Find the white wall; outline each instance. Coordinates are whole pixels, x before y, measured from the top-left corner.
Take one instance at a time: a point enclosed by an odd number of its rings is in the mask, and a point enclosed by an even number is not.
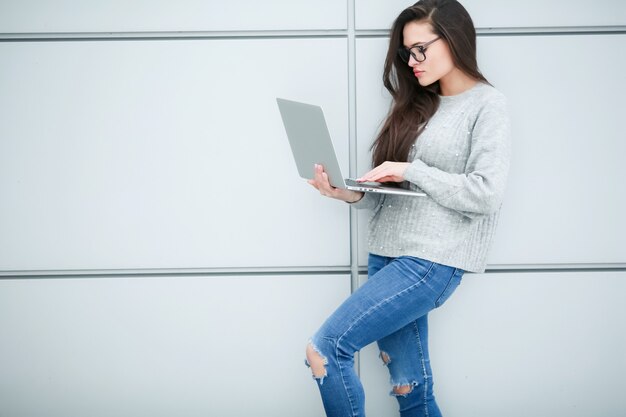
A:
[[[303,345],[319,324],[350,291],[349,279],[344,275],[319,275],[144,276],[84,277],[50,279],[7,279],[0,281],[0,328],[2,336],[0,347],[0,414],[4,417],[39,416],[53,417],[84,416],[228,416],[254,415],[269,417],[284,415],[319,416],[323,411],[310,371],[304,365]]]
[[[585,0],[556,0],[547,2],[539,0],[528,0],[523,2],[490,0],[468,0],[461,2],[471,15],[475,25],[478,29],[495,28],[527,28],[536,30],[540,28],[602,26],[622,26],[626,19],[626,4],[621,0],[601,0],[591,4]],[[414,3],[401,0],[388,0],[384,2],[379,0],[356,0],[356,29],[384,29],[390,27],[393,21],[402,9]]]
[[[6,202],[0,209],[0,265],[3,270],[40,270],[310,266],[349,264],[349,208],[321,200],[303,186],[295,170],[280,117],[276,118],[275,95],[322,103],[332,116],[328,123],[339,138],[348,136],[347,98],[335,92],[347,90],[346,42],[342,39],[201,39],[56,42],[6,42],[0,44],[2,87],[0,137],[1,190]],[[342,142],[341,157],[347,168],[347,142]],[[321,224],[301,220],[317,216],[328,219]],[[326,80],[321,85],[301,80],[314,77]],[[306,60],[292,59],[306,50]],[[293,234],[310,237],[293,240]],[[329,242],[319,249],[320,240]]]
[[[626,334],[620,330],[626,324],[622,299],[626,288],[626,273],[622,271],[570,271],[466,274],[456,294],[441,308],[429,313],[429,343],[435,395],[444,416],[476,417],[505,415],[509,417],[544,416],[584,417],[589,416],[617,417],[625,415],[626,399],[619,394],[626,365]],[[395,399],[389,397],[388,373],[379,358],[376,345],[369,345],[362,353],[362,378],[368,399],[368,415],[389,415],[396,408]]]
[[[180,0],[175,3],[163,0],[150,1],[144,0],[135,0],[131,1],[115,0],[105,2],[66,0],[49,1],[27,0],[18,1],[2,0],[0,4],[0,26],[5,33],[47,33],[60,32],[65,33],[88,32],[158,32],[195,31],[238,31],[261,30],[346,29],[347,19],[347,8],[345,3],[333,0],[320,0],[313,2],[302,0],[273,0],[262,2],[254,0],[240,0],[236,2],[227,2],[192,0]]]
[[[367,150],[390,101],[380,81],[389,25],[407,3],[394,0],[226,2],[103,2],[0,1],[0,336],[0,417],[182,415],[320,416],[323,412],[315,385],[303,363],[305,341],[358,282],[365,265],[366,215],[321,197],[297,176],[275,102],[275,96],[322,104],[344,171],[362,172],[369,166]],[[625,213],[622,117],[626,85],[620,69],[626,64],[626,4],[622,0],[538,2],[465,1],[479,30],[479,63],[487,78],[510,99],[514,144],[512,171],[498,232],[485,274],[466,274],[457,295],[431,315],[431,349],[436,395],[445,416],[622,416],[626,411],[619,379],[624,372],[626,310],[620,299],[626,280]],[[374,345],[364,349],[360,364],[369,415],[396,415],[396,405]],[[263,186],[254,188],[237,185],[251,181]]]

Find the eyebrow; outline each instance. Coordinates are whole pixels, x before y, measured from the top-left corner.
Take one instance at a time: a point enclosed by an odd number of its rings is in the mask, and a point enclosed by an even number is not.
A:
[[[424,42],[421,41],[417,42],[409,46],[403,45],[405,48],[409,49],[411,48],[419,45],[425,43],[425,42]]]

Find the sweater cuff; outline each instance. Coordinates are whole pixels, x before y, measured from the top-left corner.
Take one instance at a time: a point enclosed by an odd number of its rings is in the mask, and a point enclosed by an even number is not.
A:
[[[371,209],[375,208],[378,204],[380,198],[380,194],[376,194],[367,192],[365,192],[363,197],[359,201],[352,203],[346,203],[353,207],[359,209]]]
[[[429,167],[426,163],[419,159],[414,159],[406,169],[403,176],[405,180],[410,182],[416,185],[421,188],[421,184],[420,183]]]

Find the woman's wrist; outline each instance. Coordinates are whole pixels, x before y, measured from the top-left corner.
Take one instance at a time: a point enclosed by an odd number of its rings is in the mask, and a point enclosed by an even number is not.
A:
[[[364,192],[356,192],[356,191],[352,194],[354,198],[352,199],[347,200],[347,202],[351,204],[356,203],[362,199],[365,194]]]

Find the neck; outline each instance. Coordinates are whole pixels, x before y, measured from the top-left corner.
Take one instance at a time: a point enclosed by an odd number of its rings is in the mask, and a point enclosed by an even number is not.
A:
[[[477,81],[457,68],[439,80],[439,83],[442,96],[451,96],[459,94],[471,88],[476,85]]]

